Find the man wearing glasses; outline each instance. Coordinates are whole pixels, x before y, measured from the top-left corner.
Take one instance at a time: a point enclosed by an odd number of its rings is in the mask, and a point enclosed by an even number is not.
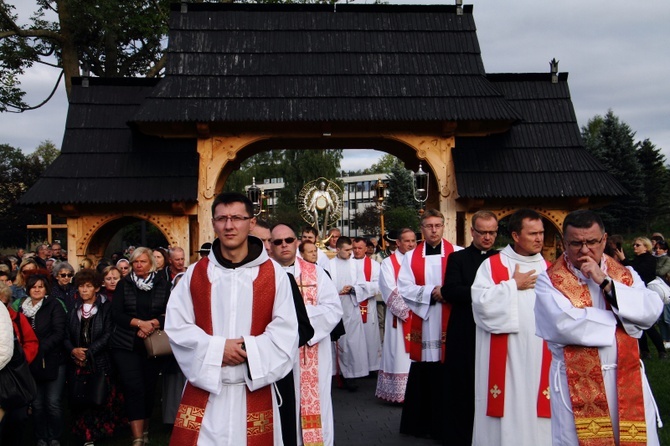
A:
[[[473,316],[476,324],[475,359],[475,412],[472,445],[501,446],[525,446],[548,445],[551,440],[550,407],[548,393],[550,355],[543,340],[535,335],[534,307],[536,302],[535,285],[538,275],[548,267],[541,254],[544,242],[544,229],[541,216],[531,209],[520,209],[510,216],[507,226],[514,242],[499,253],[486,259],[478,270],[471,290]]]
[[[442,397],[443,378],[440,363],[444,361],[445,355],[446,328],[449,320],[450,305],[444,303],[441,291],[449,254],[462,248],[453,245],[443,238],[444,228],[444,215],[436,209],[428,209],[421,215],[421,230],[424,240],[404,256],[398,277],[398,290],[412,312],[411,320],[406,321],[410,324],[410,358],[414,361],[410,368],[401,420],[400,433],[418,436],[430,435],[434,438],[441,438],[444,404]]]
[[[283,268],[288,273],[294,277],[308,315],[313,335],[299,351],[300,357],[297,361],[294,373],[296,401],[300,402],[299,420],[298,427],[302,437],[298,444],[321,444],[328,446],[334,445],[334,430],[331,393],[332,371],[332,356],[330,333],[342,318],[342,308],[337,290],[332,281],[321,267],[297,257],[298,242],[294,230],[287,225],[279,223],[271,229],[271,246],[272,256]]]
[[[659,441],[654,421],[659,420],[648,383],[640,362],[637,340],[657,319],[663,308],[662,302],[654,292],[647,289],[639,276],[632,268],[623,266],[604,253],[607,237],[602,220],[595,212],[580,209],[569,214],[563,222],[564,253],[547,271],[539,276],[536,287],[537,299],[535,309],[537,334],[547,341],[552,352],[551,377],[551,402],[553,445],[569,445],[586,444],[597,435],[598,444],[633,444],[658,445]]]
[[[498,232],[498,220],[493,212],[481,210],[472,215],[471,230],[472,242],[470,246],[450,256],[441,292],[445,301],[452,305],[452,309],[447,330],[446,347],[447,354],[444,365],[445,401],[458,401],[459,404],[445,404],[444,425],[445,438],[452,446],[470,446],[472,442],[472,433],[474,417],[475,369],[475,348],[476,328],[472,311],[471,287],[473,283],[478,269],[485,260],[498,252],[493,248]]]
[[[288,276],[277,263],[270,260],[260,239],[248,236],[255,223],[252,202],[240,193],[223,193],[216,197],[212,206],[212,226],[217,237],[208,256],[191,265],[182,279],[172,292],[167,308],[165,327],[176,359],[188,381],[175,422],[170,444],[231,445],[247,444],[252,436],[261,444],[282,444],[278,406],[280,399],[271,385],[291,371],[298,348],[298,325]]]

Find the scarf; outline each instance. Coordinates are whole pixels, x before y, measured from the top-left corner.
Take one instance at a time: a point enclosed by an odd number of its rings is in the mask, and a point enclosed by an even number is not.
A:
[[[34,318],[34,317],[39,310],[43,304],[44,298],[34,305],[33,306],[32,301],[28,296],[25,300],[21,306],[23,314],[30,319]]]
[[[155,272],[151,272],[146,278],[141,278],[136,275],[134,271],[130,273],[131,279],[135,284],[137,288],[143,291],[151,291],[154,285]]]

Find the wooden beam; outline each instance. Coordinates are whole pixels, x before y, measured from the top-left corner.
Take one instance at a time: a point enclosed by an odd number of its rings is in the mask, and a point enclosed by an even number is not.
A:
[[[47,214],[47,223],[43,224],[27,225],[26,227],[28,230],[47,229],[47,240],[50,245],[52,242],[52,229],[67,229],[67,224],[52,224],[52,214]]]

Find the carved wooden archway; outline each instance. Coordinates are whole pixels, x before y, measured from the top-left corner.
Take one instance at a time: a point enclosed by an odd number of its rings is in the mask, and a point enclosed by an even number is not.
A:
[[[454,136],[417,135],[405,133],[361,134],[342,135],[328,140],[330,147],[340,139],[342,148],[348,147],[346,141],[379,138],[399,143],[406,148],[405,159],[410,158],[422,160],[432,172],[432,182],[437,185],[437,191],[431,192],[428,204],[439,208],[447,219],[444,234],[448,239],[455,239],[456,233],[455,217],[458,205],[455,200],[456,194],[455,174],[451,150],[454,146]],[[260,142],[266,142],[277,135],[267,134],[241,134],[226,136],[216,136],[198,141],[198,152],[200,156],[198,193],[198,211],[197,218],[200,223],[198,235],[200,242],[209,241],[214,238],[212,225],[204,222],[211,222],[211,205],[216,195],[222,188],[231,170],[229,166],[234,161],[239,163],[238,157],[245,151],[253,152],[252,146]],[[316,137],[315,135],[293,135],[292,139],[297,140]]]

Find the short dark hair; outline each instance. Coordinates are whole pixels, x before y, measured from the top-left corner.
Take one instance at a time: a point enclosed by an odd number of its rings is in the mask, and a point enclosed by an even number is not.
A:
[[[584,209],[582,210],[577,210],[570,213],[565,217],[563,224],[563,231],[564,235],[569,225],[575,228],[586,229],[590,228],[597,223],[600,229],[604,234],[605,230],[604,223],[599,215],[591,210]]]
[[[237,202],[243,203],[247,212],[249,217],[253,217],[253,205],[249,198],[242,194],[237,192],[225,192],[216,196],[212,204],[211,211],[213,217],[215,212],[216,207],[220,204],[229,204]]]
[[[510,217],[508,223],[508,229],[510,234],[515,233],[520,234],[522,229],[523,221],[524,219],[535,220],[541,220],[541,215],[532,209],[522,208],[513,213]]]
[[[271,230],[271,228],[270,224],[266,220],[257,218],[256,221],[256,227],[259,227],[265,229]]]
[[[85,269],[78,272],[74,277],[74,283],[76,287],[78,287],[87,283],[91,283],[95,288],[99,288],[102,286],[103,278],[101,274],[97,270],[91,269]]]
[[[361,237],[355,237],[352,239],[353,243],[358,243],[362,242],[367,244],[367,240]]]
[[[29,290],[35,286],[38,281],[42,281],[43,284],[46,290],[46,295],[49,295],[51,290],[51,285],[48,279],[47,275],[36,273],[38,274],[33,274],[29,276],[26,280],[26,284],[25,288],[29,297]]]
[[[314,235],[316,237],[318,237],[318,231],[312,226],[304,226],[302,229],[302,233],[300,234],[306,233],[310,233]]]
[[[664,240],[660,240],[656,242],[656,247],[666,251],[668,250],[668,243]]]
[[[336,246],[337,248],[341,248],[343,246],[341,245],[347,244],[351,245],[352,244],[352,240],[349,237],[345,236],[340,236],[337,241]]]

